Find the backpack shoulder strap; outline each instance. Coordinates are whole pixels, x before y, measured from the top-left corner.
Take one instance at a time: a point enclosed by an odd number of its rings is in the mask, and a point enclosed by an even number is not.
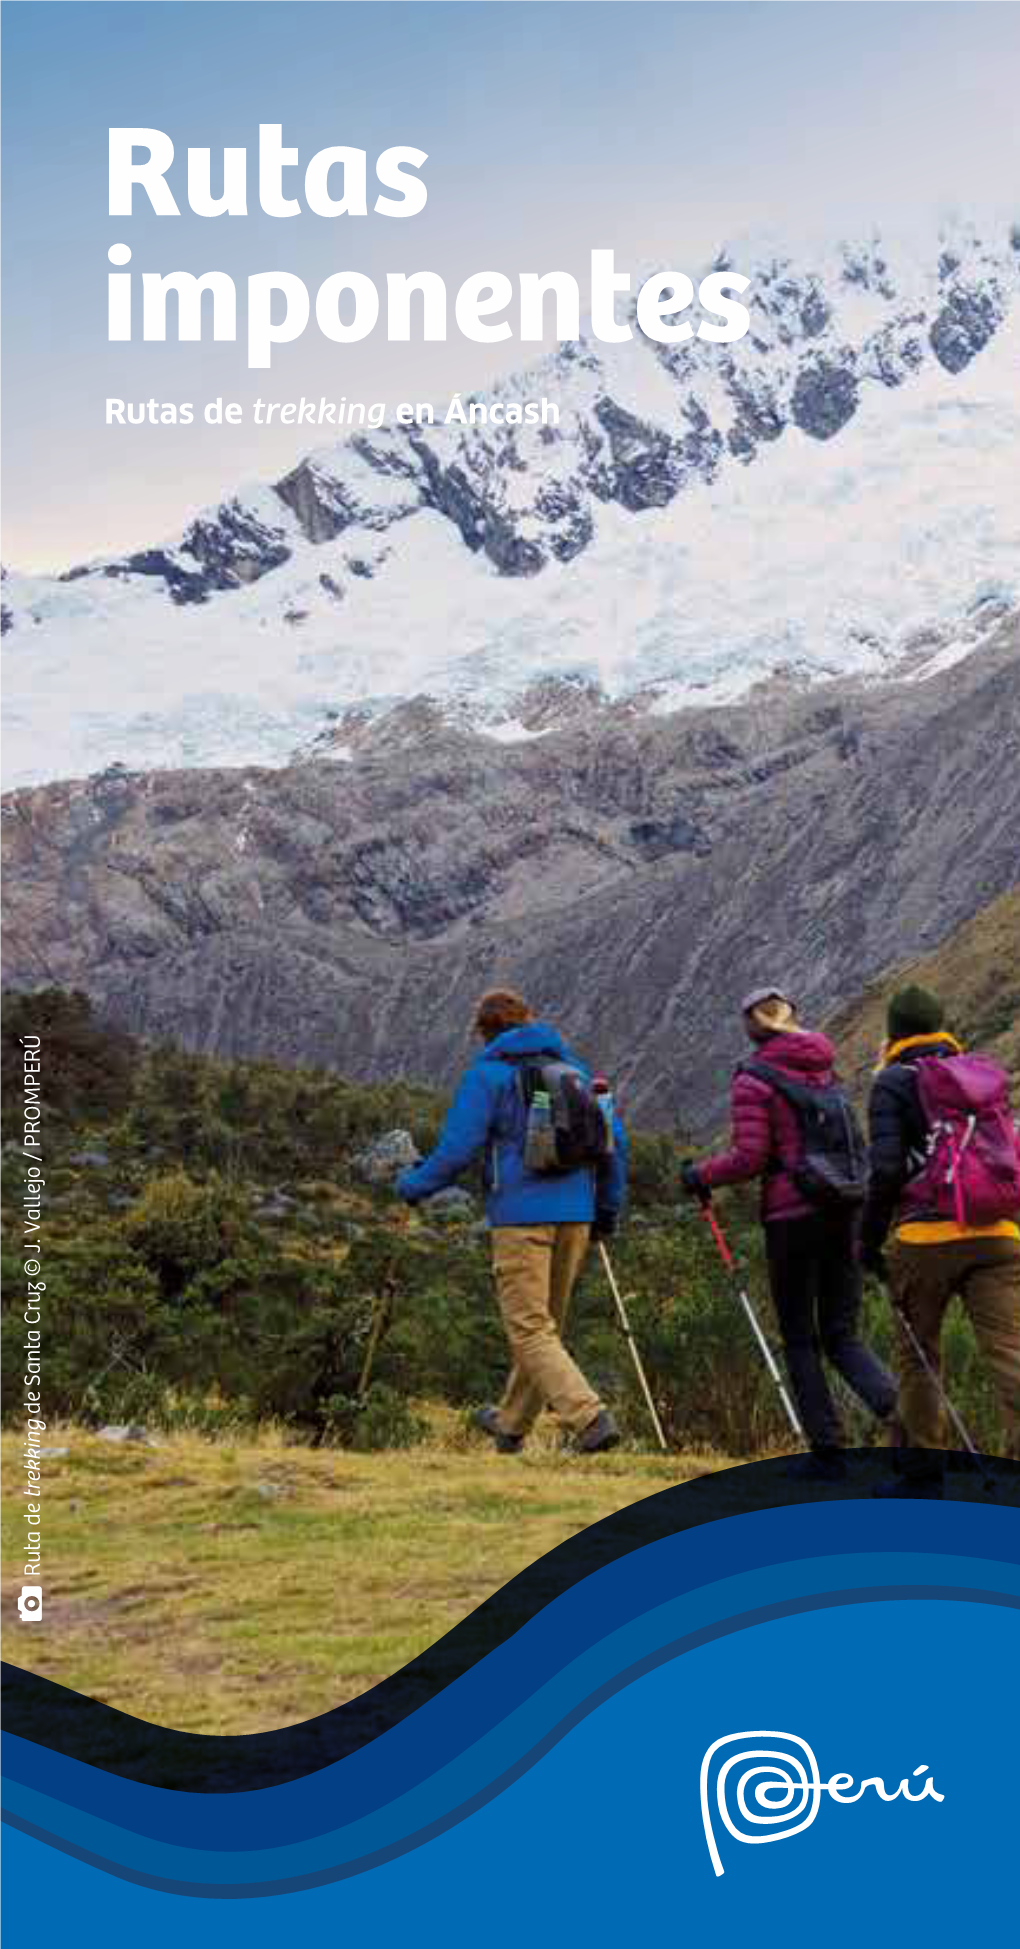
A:
[[[796,1109],[811,1101],[816,1093],[784,1076],[766,1064],[755,1059],[748,1059],[738,1064],[736,1073],[750,1075],[772,1087]]]

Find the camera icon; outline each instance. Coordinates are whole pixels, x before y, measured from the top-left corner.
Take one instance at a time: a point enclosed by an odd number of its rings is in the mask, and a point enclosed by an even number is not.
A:
[[[23,1586],[17,1601],[19,1613],[24,1621],[40,1621],[42,1616],[42,1591],[34,1586]]]

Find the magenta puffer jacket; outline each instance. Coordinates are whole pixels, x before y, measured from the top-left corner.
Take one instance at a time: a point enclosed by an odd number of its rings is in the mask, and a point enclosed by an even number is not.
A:
[[[760,1214],[763,1222],[809,1216],[815,1210],[795,1186],[791,1173],[800,1159],[800,1138],[795,1113],[774,1088],[759,1078],[736,1071],[731,1092],[732,1140],[730,1149],[698,1164],[698,1175],[708,1189],[762,1177]],[[819,1032],[797,1031],[773,1035],[748,1055],[802,1085],[824,1087],[834,1080],[834,1050],[828,1038]]]

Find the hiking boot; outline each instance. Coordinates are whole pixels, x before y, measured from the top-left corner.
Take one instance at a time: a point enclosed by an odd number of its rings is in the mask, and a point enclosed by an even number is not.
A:
[[[845,1479],[847,1471],[846,1459],[841,1450],[834,1448],[819,1448],[791,1458],[786,1467],[787,1476],[798,1480],[834,1483]]]
[[[520,1452],[523,1446],[524,1438],[522,1434],[515,1434],[504,1431],[499,1422],[498,1411],[494,1406],[489,1405],[477,1409],[472,1416],[473,1425],[491,1438],[498,1452],[508,1454]]]
[[[607,1410],[601,1408],[594,1420],[577,1434],[576,1443],[578,1450],[585,1453],[598,1453],[608,1451],[619,1444],[621,1436],[613,1418]]]

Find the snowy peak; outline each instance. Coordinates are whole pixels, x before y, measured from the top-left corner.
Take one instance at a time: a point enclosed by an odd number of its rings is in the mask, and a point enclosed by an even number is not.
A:
[[[3,585],[9,698],[19,732],[36,728],[40,663],[64,686],[73,660],[81,702],[62,762],[79,771],[107,763],[281,762],[349,709],[428,693],[527,730],[516,702],[540,678],[595,684],[610,697],[725,700],[782,670],[805,677],[886,674],[914,652],[918,632],[936,632],[944,660],[965,650],[975,608],[1020,597],[1020,552],[1009,512],[1019,419],[1020,224],[982,231],[962,220],[940,230],[926,249],[874,235],[805,255],[763,241],[720,252],[715,268],[736,263],[750,279],[751,331],[734,345],[656,345],[638,330],[619,347],[582,337],[475,398],[480,405],[547,398],[559,411],[556,425],[442,424],[364,428],[307,455],[282,480],[233,495],[199,516],[171,543],[45,577],[10,576]]]
[[[291,559],[292,515],[303,538],[314,545],[330,545],[356,528],[376,535],[425,507],[452,520],[469,550],[483,550],[503,574],[533,574],[550,559],[568,561],[593,539],[595,520],[587,501],[616,502],[632,512],[665,505],[694,480],[713,480],[728,458],[750,463],[758,450],[794,427],[812,439],[830,440],[852,419],[869,384],[897,388],[930,363],[955,377],[967,367],[1002,325],[1020,286],[1020,224],[991,246],[963,225],[940,234],[928,259],[907,256],[894,266],[879,239],[840,244],[818,268],[804,269],[782,251],[721,251],[715,265],[750,266],[752,326],[746,338],[724,349],[693,339],[681,347],[660,346],[643,336],[630,309],[633,340],[610,348],[588,338],[568,345],[478,399],[551,396],[562,413],[559,428],[388,427],[356,434],[305,459],[270,489],[232,498],[193,521],[173,549],[157,549],[69,573],[161,575],[176,602],[197,601],[256,579]],[[349,572],[364,572],[362,564],[343,549]]]

